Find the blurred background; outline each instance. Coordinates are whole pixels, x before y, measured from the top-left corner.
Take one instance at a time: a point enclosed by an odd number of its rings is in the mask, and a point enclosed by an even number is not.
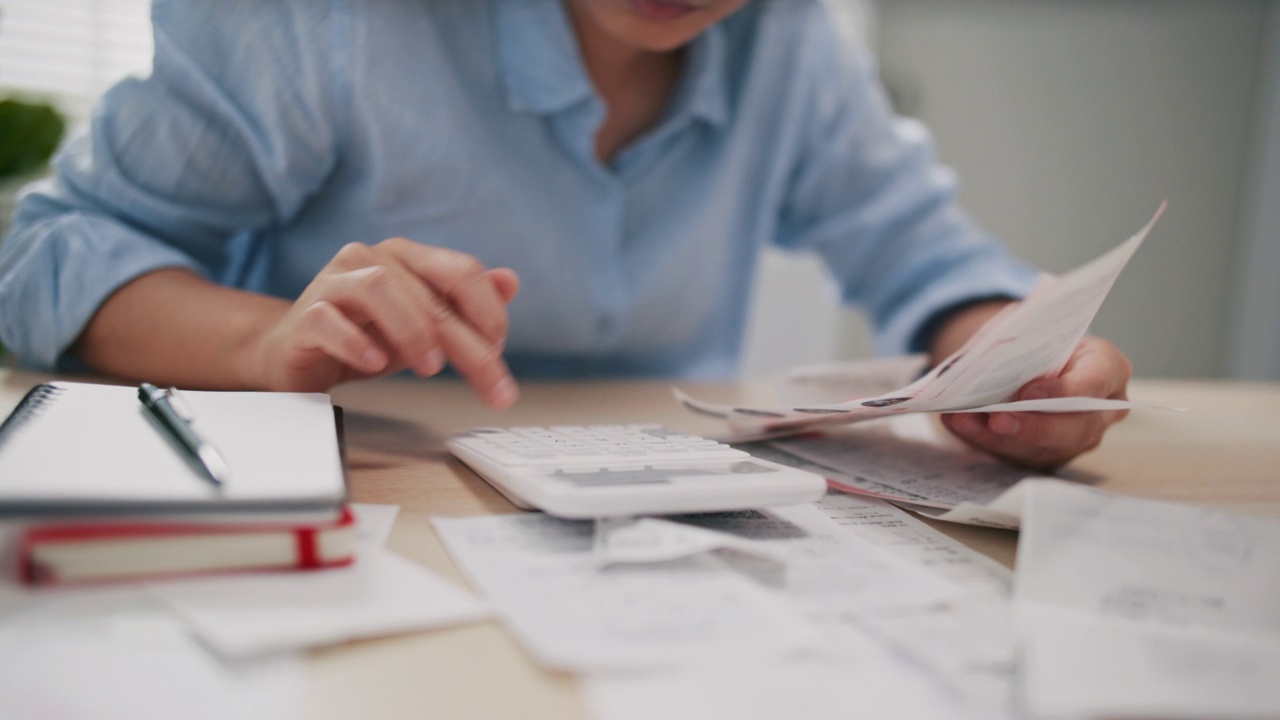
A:
[[[1113,340],[1129,354],[1140,376],[1280,378],[1280,0],[831,0],[852,42],[863,43],[878,56],[884,81],[901,113],[921,118],[933,131],[942,159],[959,173],[961,200],[974,216],[1022,257],[1049,271],[1064,272],[1094,257],[1137,231],[1166,198],[1170,209],[1119,281],[1094,325],[1094,332]],[[125,73],[147,71],[151,50],[147,0],[0,0],[0,97],[54,107],[73,128],[84,122],[97,95]],[[856,312],[839,308],[835,290],[814,258],[770,252],[761,266],[743,374],[762,375],[797,364],[870,355],[867,327]],[[14,190],[40,167],[0,179],[0,226],[6,222]]]

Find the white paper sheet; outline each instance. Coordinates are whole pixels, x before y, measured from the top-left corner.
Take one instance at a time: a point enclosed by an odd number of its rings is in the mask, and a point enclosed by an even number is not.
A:
[[[103,718],[220,720],[226,718],[285,720],[303,715],[306,673],[301,661],[290,654],[248,663],[226,664],[214,658],[190,636],[183,625],[136,588],[30,591],[31,601],[23,610],[0,619],[0,717],[86,720]]]
[[[1009,599],[1012,575],[1007,568],[931,528],[908,513],[878,499],[833,492],[814,505],[846,531],[964,589],[966,594],[944,605],[860,616],[857,624],[948,691],[972,717],[990,719],[1012,717],[1015,661],[1014,633]]]
[[[938,520],[1006,529],[1018,529],[1021,510],[1020,482],[1043,477],[962,446],[935,422],[920,414],[886,418],[835,434],[811,435],[735,445],[759,457],[825,476],[831,487],[853,494],[884,499],[913,512]]]
[[[352,567],[310,572],[262,573],[192,579],[148,584],[149,589],[181,616],[206,644],[225,657],[242,658],[324,645],[360,638],[468,623],[487,617],[487,609],[464,591],[426,569],[377,546],[364,545]]]
[[[828,658],[858,658],[861,653],[857,638],[870,633],[951,698],[954,705],[987,720],[1006,717],[1011,709],[1014,654],[1013,634],[1007,594],[999,568],[980,568],[976,559],[971,570],[952,570],[955,574],[926,572],[926,568],[907,561],[947,544],[908,532],[909,545],[892,548],[904,535],[897,529],[911,524],[894,522],[875,528],[875,515],[858,516],[847,511],[858,498],[850,498],[849,504],[838,498],[831,507],[806,505],[760,511],[689,516],[682,520],[760,541],[771,541],[787,549],[787,574],[773,580],[771,586],[786,599],[805,610],[808,618],[822,628]],[[760,582],[769,583],[768,575],[761,575]]]
[[[681,521],[775,546],[785,563],[786,574],[770,575],[773,567],[740,565],[738,569],[750,574],[754,569],[756,580],[772,589],[797,607],[803,608],[811,621],[821,624],[845,624],[857,618],[884,612],[898,612],[944,604],[963,594],[953,585],[860,539],[837,524],[812,505],[799,505],[764,510],[684,516]]]
[[[597,564],[602,567],[615,564],[667,562],[715,551],[738,553],[759,559],[782,563],[781,554],[769,544],[708,530],[687,524],[659,518],[607,518],[595,520],[594,554]]]
[[[859,438],[855,433],[847,435],[806,437],[769,441],[774,448],[823,466],[838,469],[841,474],[890,488],[890,493],[877,493],[888,499],[906,499],[916,505],[949,509],[963,503],[985,505],[1033,473],[1001,462],[987,455],[930,442],[892,437]],[[864,483],[848,484],[838,478],[828,477],[834,486],[856,492],[866,492]]]
[[[928,526],[906,512],[878,499],[832,492],[814,505],[828,517],[850,533],[875,546],[885,550],[918,567],[931,572],[966,590],[1007,598],[1011,590],[1012,573],[1001,564]]]
[[[457,563],[494,604],[513,633],[537,660],[552,668],[577,671],[651,670],[742,657],[776,657],[810,649],[819,641],[811,626],[794,610],[713,556],[702,555],[660,564],[598,567],[593,552],[594,523],[587,521],[566,521],[539,514],[433,520],[436,530]]]
[[[357,535],[360,542],[380,547],[384,546],[389,538],[400,508],[396,505],[389,505],[354,503],[349,506],[355,515],[357,524]]]
[[[1193,631],[1141,627],[1131,623],[1080,617],[1077,613],[1040,613],[1033,621],[1022,615],[1018,624],[1026,631],[1022,649],[1021,688],[1031,709],[1044,718],[1264,718],[1272,720],[1280,715],[1280,642],[1231,634],[1204,635]]]
[[[850,634],[840,642],[849,652],[841,659],[811,659],[768,663],[734,660],[685,668],[681,671],[620,676],[589,676],[581,682],[585,700],[597,720],[794,720],[846,720],[855,716],[883,720],[959,720],[960,716],[909,668],[868,642]]]
[[[910,384],[926,370],[929,356],[923,354],[824,363],[802,366],[785,371],[775,384],[781,404],[796,406],[819,405],[835,398],[854,398],[879,396]]]
[[[1022,501],[1023,491],[1028,484],[1040,480],[1056,481],[1056,478],[1042,477],[1028,477],[1003,492],[994,499],[984,503],[973,501],[962,501],[952,508],[946,509],[895,501],[896,505],[937,520],[1002,529],[1018,529],[1021,525]]]
[[[676,389],[676,398],[694,412],[726,419],[732,436],[746,439],[801,431],[825,425],[854,423],[881,416],[920,412],[991,411],[991,405],[1002,411],[1072,412],[1153,406],[1144,403],[1086,398],[1057,398],[1020,403],[1012,400],[1023,386],[1036,378],[1055,375],[1064,367],[1117,278],[1164,210],[1163,204],[1152,219],[1137,234],[1109,252],[1063,276],[1043,275],[1030,295],[989,320],[966,344],[925,376],[901,389],[873,397],[843,398],[807,406],[751,407],[700,401]]]
[[[943,606],[902,613],[885,613],[861,618],[859,626],[931,679],[954,698],[954,704],[975,720],[996,720],[1019,717],[1015,696],[1017,663],[1014,625],[1009,600],[990,594],[981,594]]]
[[[1041,481],[1027,485],[1014,594],[1025,663],[1022,688],[1030,709],[1045,716],[1280,717],[1280,559],[1280,522],[1188,506],[1126,498],[1066,483]]]
[[[755,457],[820,475],[827,480],[829,486],[853,493],[889,500],[920,501],[929,500],[926,497],[902,491],[864,476],[854,474],[826,464],[822,464],[794,455],[775,446],[769,440],[744,443],[735,443],[732,447],[745,451]]]

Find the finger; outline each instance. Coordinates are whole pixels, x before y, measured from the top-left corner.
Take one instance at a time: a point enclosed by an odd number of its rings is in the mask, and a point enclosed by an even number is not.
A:
[[[1008,440],[1039,448],[1069,450],[1080,452],[1093,448],[1100,442],[1106,428],[1118,418],[1118,413],[1110,412],[1046,413],[1023,412],[1019,413],[991,413],[985,426],[994,434]]]
[[[1004,460],[1015,464],[1046,471],[1055,469],[1073,458],[1077,453],[1057,448],[1046,448],[1029,445],[1020,441],[999,435],[990,430],[986,415],[967,413],[945,414],[941,420],[947,428],[963,441],[975,448]]]
[[[428,284],[456,308],[459,316],[478,330],[485,338],[495,343],[502,342],[506,336],[508,324],[505,301],[481,262],[473,256],[447,248],[424,245],[402,238],[392,238],[379,244],[379,248],[391,253],[409,270]]]
[[[497,409],[507,409],[518,400],[518,389],[502,356],[502,346],[479,335],[470,325],[454,315],[441,318],[440,334],[451,363],[486,403]]]
[[[488,271],[489,277],[500,297],[506,304],[510,304],[517,294],[520,287],[520,281],[518,276],[513,270],[506,268],[497,268]]]
[[[301,351],[318,350],[341,363],[367,374],[375,374],[387,367],[390,359],[387,353],[366,333],[336,306],[328,301],[320,300],[303,309],[300,314],[295,347]]]
[[[322,296],[353,317],[356,322],[366,321],[372,324],[404,363],[422,375],[431,376],[443,369],[445,358],[436,324],[428,308],[441,304],[440,300],[414,276],[393,260],[384,262],[376,251],[371,251],[367,259],[368,265],[346,272],[329,274],[320,279]]]
[[[447,302],[434,305],[433,317],[437,325],[437,331],[449,361],[457,372],[465,379],[485,402],[496,409],[507,409],[518,401],[518,389],[502,356],[503,344],[493,342],[482,336],[469,324],[463,321]]]
[[[1118,399],[1127,399],[1127,385],[1132,373],[1132,365],[1126,356],[1110,342],[1097,337],[1086,337],[1080,343],[1063,369],[1056,377],[1039,379],[1027,384],[1019,394],[1019,399],[1037,399],[1047,397],[1083,396]]]
[[[518,390],[501,355],[502,345],[484,336],[462,316],[456,307],[408,269],[392,248],[397,246],[389,241],[372,249],[374,265],[334,276],[328,280],[332,285],[331,292],[367,315],[377,328],[420,374],[433,374],[441,369],[446,355],[455,368],[488,404],[499,409],[510,407],[518,398]],[[411,361],[422,348],[417,343],[426,343],[426,358],[418,363]],[[480,279],[496,300],[497,294],[486,275]],[[505,305],[500,305],[500,311],[505,321]],[[436,352],[442,346],[444,353]]]

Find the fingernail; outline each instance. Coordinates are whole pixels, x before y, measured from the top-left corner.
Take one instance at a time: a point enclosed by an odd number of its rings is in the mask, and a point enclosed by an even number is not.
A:
[[[989,423],[990,429],[997,434],[1007,436],[1012,436],[1017,434],[1021,427],[1021,423],[1016,417],[1006,414],[993,414]]]
[[[382,369],[385,365],[387,360],[383,352],[376,348],[370,348],[361,356],[361,363],[364,368],[368,370],[375,371]]]
[[[1022,395],[1022,399],[1027,400],[1033,400],[1044,399],[1048,397],[1048,392],[1043,387],[1037,386],[1033,386],[1025,391]]]
[[[966,413],[963,413],[954,415],[954,429],[959,433],[966,436],[974,435],[978,430],[979,423],[977,417],[972,414]]]
[[[518,390],[513,380],[509,378],[505,378],[500,381],[490,390],[488,398],[490,405],[498,409],[506,409],[514,405],[518,398]]]
[[[437,348],[428,352],[421,363],[419,370],[423,375],[430,376],[437,374],[443,370],[446,362],[446,357],[443,351]]]

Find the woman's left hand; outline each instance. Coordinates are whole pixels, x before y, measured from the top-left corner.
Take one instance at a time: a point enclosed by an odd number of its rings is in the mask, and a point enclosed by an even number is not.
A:
[[[970,445],[1012,463],[1042,470],[1051,470],[1098,446],[1107,428],[1127,415],[1127,411],[1099,411],[1095,412],[1060,413],[1018,412],[946,414],[941,421],[951,432]],[[1113,344],[1100,338],[1085,337],[1057,377],[1039,378],[1024,385],[1015,399],[1022,400],[1059,397],[1084,396],[1125,400],[1132,367],[1127,357]]]

